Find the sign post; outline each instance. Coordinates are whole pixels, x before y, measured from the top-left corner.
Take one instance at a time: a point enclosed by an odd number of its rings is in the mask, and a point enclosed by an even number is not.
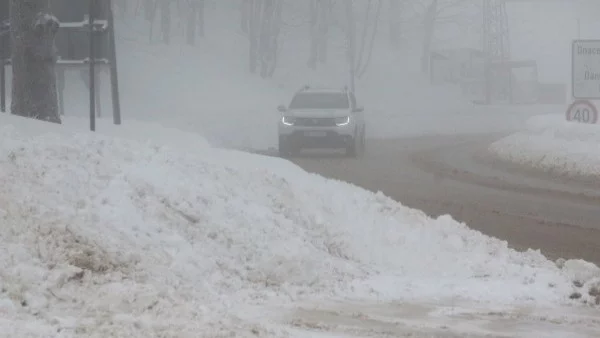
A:
[[[0,112],[6,112],[6,84],[7,80],[6,75],[6,71],[7,61],[10,57],[10,55],[8,43],[10,39],[10,32],[9,19],[4,17],[0,16]],[[8,2],[0,3],[0,10],[2,11],[7,10],[1,15],[8,16]]]
[[[575,100],[569,107],[566,113],[566,120],[575,122],[591,124],[596,124],[598,121],[598,113],[597,109],[593,103],[589,101],[585,100]]]
[[[582,123],[594,124],[598,123],[598,111],[592,100],[600,100],[600,40],[580,40],[573,40],[572,47],[572,96],[575,100],[569,107],[566,113],[566,120]]]
[[[4,57],[0,55],[0,112],[4,113],[5,111],[6,113],[6,81],[7,81],[5,72],[6,62]]]
[[[95,76],[95,55],[96,57],[95,46],[96,42],[95,35],[95,29],[94,25],[95,19],[95,7],[95,0],[90,0],[88,18],[89,40],[89,77],[90,81],[89,90],[89,105],[90,127],[90,131],[95,131],[95,123],[96,115],[95,104],[96,106],[95,87],[96,83]]]
[[[600,100],[600,40],[574,40],[572,46],[572,95],[574,99],[591,100]]]

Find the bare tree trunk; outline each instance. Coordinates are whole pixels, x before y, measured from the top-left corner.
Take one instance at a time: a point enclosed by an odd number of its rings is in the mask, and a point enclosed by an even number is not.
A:
[[[162,36],[164,44],[169,44],[171,36],[171,0],[161,0],[161,20]]]
[[[126,18],[127,17],[128,7],[129,1],[116,1],[118,2],[114,4],[117,6],[115,6],[118,11],[121,15],[122,18]]]
[[[262,7],[262,0],[249,0],[250,11],[249,26],[249,69],[251,73],[255,73],[258,61],[259,45],[259,33],[260,35],[259,27],[261,14],[260,11]]]
[[[175,3],[176,9],[177,7],[177,18],[176,22],[177,26],[176,32],[176,36],[179,34],[184,37],[186,36],[186,30],[182,28],[182,23],[183,23],[187,22],[188,16],[187,9],[189,8],[183,4],[182,5],[182,0],[171,0],[171,4]],[[185,2],[189,2],[189,0],[188,1]]]
[[[274,0],[263,0],[264,5],[263,8],[263,14],[261,22],[260,38],[259,47],[259,54],[261,70],[260,74],[262,78],[266,78],[269,70],[269,54],[270,46],[271,42],[272,24],[274,9]]]
[[[280,0],[249,0],[250,11],[249,24],[249,69],[251,73],[256,73],[259,66],[260,76],[264,78],[270,77],[274,74],[277,62],[278,44],[278,39],[281,27],[281,17],[283,2]]]
[[[310,24],[309,28],[310,40],[311,41],[310,45],[309,58],[307,64],[308,67],[313,70],[316,70],[317,66],[318,52],[319,43],[318,30],[318,23],[319,19],[318,12],[318,8],[320,0],[310,0],[310,7],[309,11],[310,17]]]
[[[241,28],[242,32],[247,33],[249,32],[249,28],[250,16],[252,5],[250,0],[240,0],[241,22]]]
[[[55,123],[62,123],[59,114],[56,81],[56,74],[55,67],[57,56],[54,40],[59,27],[58,20],[48,13],[48,0],[11,0],[10,5],[11,35],[13,43],[12,48],[12,64],[13,68],[12,87],[12,103],[11,110],[13,114],[47,121]]]
[[[155,13],[156,2],[159,0],[145,0],[144,3],[144,8],[145,18],[149,21],[153,21]]]
[[[327,62],[328,48],[328,38],[330,22],[333,4],[331,0],[320,0],[319,23],[319,41],[318,54],[319,62],[323,64]]]
[[[154,25],[156,14],[156,13],[158,6],[158,0],[147,0],[146,2],[145,13],[146,18],[149,22],[150,23],[149,30],[149,41],[151,44],[153,39],[154,33]]]
[[[425,15],[424,22],[424,28],[425,34],[423,42],[423,48],[421,60],[421,71],[425,73],[429,71],[431,50],[431,46],[435,29],[435,25],[437,17],[438,4],[438,0],[433,0],[429,6]]]
[[[352,1],[346,1],[346,14],[348,27],[347,30],[347,52],[349,71],[350,90],[355,93],[355,76],[356,42],[356,25]]]
[[[311,42],[309,59],[307,64],[309,68],[315,70],[317,67],[317,61],[320,63],[326,63],[327,57],[328,38],[327,37],[330,23],[329,21],[332,8],[332,4],[331,0],[311,0],[310,7],[310,36]]]
[[[197,1],[191,0],[189,3],[188,13],[187,26],[187,43],[191,45],[195,45],[196,35],[197,24],[198,12],[198,8],[199,4]]]
[[[368,49],[367,59],[362,64],[359,60],[357,67],[358,74],[357,75],[360,79],[366,72],[370,64],[377,32],[378,28],[379,20],[382,7],[383,3],[383,0],[379,0],[374,20],[374,25]],[[362,55],[362,50],[361,53]]]
[[[270,68],[268,73],[268,77],[272,77],[274,74],[277,66],[278,58],[278,52],[279,44],[278,42],[281,29],[282,21],[283,0],[276,0],[274,12],[274,16],[272,21],[271,34],[271,41],[269,54],[270,56]]]
[[[206,8],[205,0],[199,0],[198,15],[198,33],[200,37],[204,37],[205,35],[205,6]]]
[[[357,68],[358,69],[362,63],[364,52],[365,51],[368,32],[369,21],[371,8],[372,6],[372,0],[369,0],[367,9],[365,13],[364,25],[360,44],[358,59],[356,66]]]
[[[401,35],[401,0],[389,0],[390,4],[390,41],[393,47],[400,47]]]

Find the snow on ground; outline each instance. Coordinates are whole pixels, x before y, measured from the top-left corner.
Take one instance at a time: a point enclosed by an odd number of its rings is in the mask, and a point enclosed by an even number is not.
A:
[[[600,177],[600,125],[581,124],[566,121],[563,115],[554,115],[537,116],[530,119],[521,130],[494,143],[488,148],[491,153],[501,159],[539,170],[574,177]]]
[[[62,127],[0,114],[0,134],[0,332],[8,336],[169,337],[222,336],[233,333],[242,336],[285,337],[284,329],[268,318],[256,318],[254,307],[286,306],[298,302],[347,297],[377,301],[447,302],[460,300],[492,305],[527,305],[542,308],[562,308],[565,313],[585,302],[594,305],[600,274],[598,267],[584,261],[550,262],[537,251],[518,252],[508,248],[507,243],[476,232],[446,216],[431,220],[419,210],[409,209],[379,193],[370,193],[351,185],[307,173],[286,161],[213,148],[194,134],[129,120],[119,128],[101,121],[97,135],[85,132],[85,121],[68,118]],[[569,299],[576,291],[582,295],[579,299]],[[159,133],[162,139],[150,139]]]

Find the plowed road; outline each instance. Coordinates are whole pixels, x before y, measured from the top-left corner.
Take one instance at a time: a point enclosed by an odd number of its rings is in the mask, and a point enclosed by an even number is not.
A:
[[[472,228],[507,241],[513,247],[519,249],[539,249],[550,258],[581,258],[600,264],[600,188],[547,176],[522,172],[488,161],[481,155],[486,146],[502,135],[480,135],[423,137],[391,140],[369,140],[366,153],[355,159],[329,152],[306,152],[291,160],[306,170],[328,177],[343,180],[373,191],[380,191],[409,207],[420,209],[432,216],[451,214],[455,219],[465,222]]]
[[[326,152],[310,152],[291,159],[305,170],[349,182],[373,191],[380,191],[408,206],[423,210],[430,215],[450,214],[455,218],[484,233],[505,240],[516,249],[538,248],[549,258],[580,258],[600,264],[600,186],[534,173],[492,161],[485,150],[490,143],[503,135],[481,135],[425,137],[387,140],[369,140],[366,153],[355,159]],[[344,300],[339,302],[307,304],[286,309],[275,309],[272,315],[301,336],[322,337],[503,337],[600,337],[600,323],[595,309],[572,310],[566,320],[561,312],[549,313],[531,308],[516,308],[498,314],[476,304],[445,304],[369,303]]]

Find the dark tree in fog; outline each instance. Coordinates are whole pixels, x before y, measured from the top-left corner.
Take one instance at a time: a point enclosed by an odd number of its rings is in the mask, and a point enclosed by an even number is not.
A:
[[[443,28],[437,26],[452,24],[454,26],[474,25],[478,28],[481,24],[480,18],[481,9],[473,11],[474,7],[476,10],[482,3],[470,0],[430,0],[425,8],[422,25],[424,30],[422,50],[421,69],[425,73],[429,71],[429,62],[436,30]],[[470,18],[470,12],[475,13],[475,18]]]
[[[249,31],[250,15],[252,5],[251,0],[240,0],[240,27],[243,33],[248,33]]]
[[[354,15],[354,9],[352,1],[346,1],[345,6],[347,23],[346,40],[347,54],[349,70],[350,89],[355,93],[356,69],[356,21]]]
[[[328,42],[328,37],[332,8],[333,4],[331,0],[310,0],[310,37],[311,41],[308,65],[313,70],[317,68],[317,61],[324,64],[327,60]]]
[[[391,44],[395,47],[399,47],[402,36],[401,26],[402,20],[401,16],[403,7],[406,2],[405,0],[389,0],[390,7],[389,8],[389,13],[390,17],[389,20],[390,40]]]
[[[382,8],[383,4],[383,0],[379,0],[372,16],[370,8],[373,4],[370,0],[365,16],[364,25],[358,57],[356,64],[356,77],[361,78],[366,72],[370,64],[375,41]],[[369,32],[369,24],[372,20],[373,26],[370,33],[370,37],[368,40]]]
[[[194,45],[196,40],[196,36],[204,37],[204,20],[205,4],[205,0],[188,0],[186,10],[187,8],[187,31],[186,35],[188,44]]]
[[[281,27],[281,19],[283,0],[249,0],[249,32],[248,36],[249,40],[249,68],[251,73],[255,73],[260,66],[260,76],[264,78],[271,77],[274,73],[277,65],[278,49],[278,43]]]
[[[438,10],[438,0],[433,0],[428,6],[423,20],[424,32],[423,47],[423,51],[421,59],[421,70],[426,73],[429,69],[429,57],[431,53],[431,47],[435,30],[435,26]]]
[[[160,0],[161,16],[161,23],[162,39],[165,44],[169,44],[171,39],[171,0]]]
[[[58,20],[48,12],[48,0],[10,0],[11,37],[13,42],[11,59],[13,68],[12,87],[12,103],[11,110],[13,114],[58,123],[62,123],[59,116],[55,69],[57,54],[54,42],[59,26]]]

